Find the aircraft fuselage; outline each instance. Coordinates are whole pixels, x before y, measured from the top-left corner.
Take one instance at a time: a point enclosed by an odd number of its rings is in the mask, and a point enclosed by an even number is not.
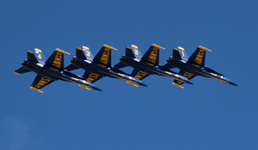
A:
[[[103,76],[107,76],[113,78],[123,79],[123,80],[135,82],[143,86],[147,86],[139,80],[130,76],[120,73],[115,72],[110,69],[112,68],[106,68],[99,66],[99,65],[92,62],[75,57],[74,56],[72,61],[71,59],[71,63],[76,66],[83,69],[96,74]]]
[[[22,64],[24,67],[36,73],[51,79],[56,80],[60,80],[58,79],[65,81],[77,83],[78,85],[83,87],[87,89],[89,89],[93,88],[100,91],[102,90],[98,88],[93,84],[89,82],[84,80],[78,76],[75,75],[69,72],[64,71],[60,71],[54,68],[48,67],[39,63],[32,62],[27,60],[25,60]]]
[[[175,74],[171,72],[160,69],[158,66],[152,66],[149,64],[145,63],[141,61],[138,61],[133,58],[125,56],[121,56],[123,57],[120,59],[123,63],[125,63],[130,66],[141,71],[143,71],[150,74],[154,74],[162,76],[166,76],[177,80],[181,80],[180,79],[187,83],[192,84],[191,82],[187,81],[189,79],[187,79],[182,76],[177,75],[179,74]]]
[[[226,83],[236,85],[236,84],[230,81],[230,80],[223,76],[215,73],[211,72],[205,70],[204,67],[198,67],[193,64],[188,63],[184,62],[181,60],[176,59],[172,57],[171,56],[167,62],[171,65],[178,68],[183,70],[187,72],[197,76],[199,75],[205,77],[213,78],[221,81]]]

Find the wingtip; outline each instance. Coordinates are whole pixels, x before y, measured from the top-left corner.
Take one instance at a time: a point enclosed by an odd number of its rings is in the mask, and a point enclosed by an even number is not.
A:
[[[207,48],[200,45],[200,46],[197,47],[205,50],[206,50],[210,52],[213,52],[211,50]]]
[[[183,89],[184,89],[184,87],[178,84],[173,82],[172,84],[177,86]]]
[[[69,55],[71,54],[58,48],[56,48],[55,51],[60,51],[58,52],[64,53]]]
[[[103,47],[106,47],[112,49],[117,50],[117,49],[106,44],[104,44]]]
[[[45,93],[44,92],[32,86],[30,86],[30,88],[37,91],[41,93]]]
[[[155,47],[165,50],[165,48],[160,46],[153,43],[152,46]]]

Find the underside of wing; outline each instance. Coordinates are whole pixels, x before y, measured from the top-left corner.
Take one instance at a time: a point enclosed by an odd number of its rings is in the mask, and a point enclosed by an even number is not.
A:
[[[103,76],[93,73],[89,72],[90,71],[85,71],[84,76],[83,74],[83,79],[84,79],[89,82],[93,83],[102,78]]]
[[[100,67],[106,68],[111,67],[111,49],[117,50],[116,49],[112,47],[107,45],[103,45],[102,47],[95,57],[94,56],[93,62],[99,66],[102,66]]]
[[[149,73],[143,71],[137,70],[139,69],[134,69],[132,73],[131,72],[131,76],[137,79],[142,80],[150,75]]]
[[[64,69],[64,53],[68,54],[70,54],[64,51],[59,49],[55,49],[55,50],[52,54],[48,59],[45,64],[51,69],[59,71],[61,70],[62,72]]]
[[[183,70],[180,70],[180,72],[178,74],[183,76],[189,80],[195,77],[197,75],[194,75],[190,73]],[[185,82],[182,80],[174,80],[172,84],[173,84],[182,88],[184,87],[180,86]]]
[[[152,66],[156,66],[159,65],[159,50],[160,48],[165,49],[165,48],[159,46],[154,44],[152,44],[146,53],[143,55],[142,60],[143,62]]]
[[[199,46],[191,56],[190,58],[189,58],[187,63],[189,63],[197,67],[204,67],[205,65],[205,52],[206,50],[210,51],[212,51],[204,47],[200,46]]]
[[[38,74],[34,80],[34,81],[31,86],[31,89],[33,89],[42,93],[44,93],[40,90],[38,90],[53,82],[54,81],[56,80],[54,80],[49,78]]]

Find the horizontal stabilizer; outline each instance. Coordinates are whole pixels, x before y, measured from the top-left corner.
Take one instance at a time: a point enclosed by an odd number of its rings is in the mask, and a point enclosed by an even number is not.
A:
[[[20,68],[14,71],[15,74],[20,74],[29,72],[31,71],[23,67]]]
[[[171,73],[176,73],[176,72],[169,70],[176,67],[175,66],[170,64],[171,63],[168,63],[162,66],[159,66],[159,68],[163,70],[173,72]]]
[[[120,70],[113,67],[111,67],[111,70],[117,73],[125,74],[126,75],[131,76],[129,74],[125,73],[125,72]]]
[[[65,66],[65,70],[70,71],[75,70],[80,68],[75,65],[71,64],[69,65],[66,67]]]
[[[128,66],[128,65],[122,62],[120,62],[113,67],[111,68],[118,69],[123,68]]]

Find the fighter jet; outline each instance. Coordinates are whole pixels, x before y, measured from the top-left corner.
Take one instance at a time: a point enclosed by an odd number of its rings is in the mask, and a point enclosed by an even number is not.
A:
[[[162,67],[164,67],[168,69],[174,68],[176,67],[180,69],[179,74],[190,80],[196,76],[200,75],[200,76],[213,78],[223,82],[226,83],[237,86],[238,85],[234,83],[222,75],[222,74],[215,71],[205,66],[205,52],[208,51],[212,51],[202,46],[199,46],[191,56],[189,59],[183,47],[174,48],[173,51],[173,56],[170,56],[167,64]],[[173,84],[182,87],[181,85],[184,83],[182,80],[174,80]]]
[[[134,69],[131,74],[131,76],[135,77],[137,79],[142,80],[152,74],[160,75],[161,76],[165,76],[184,82],[191,84],[193,84],[187,80],[185,77],[181,76],[170,70],[160,65],[159,64],[159,49],[166,49],[162,47],[155,44],[152,44],[146,53],[142,57],[141,53],[136,45],[131,45],[131,47],[127,46],[125,50],[125,55],[122,56],[119,63],[114,66],[115,69],[118,69],[123,68],[129,66],[133,67]]]
[[[130,76],[122,71],[115,69],[111,67],[111,49],[118,50],[108,45],[103,45],[100,50],[94,58],[92,54],[88,47],[84,46],[81,48],[76,48],[76,54],[71,61],[71,64],[65,68],[68,72],[69,71],[81,68],[85,70],[86,70],[82,78],[89,82],[93,83],[102,78],[103,77],[107,76],[113,78],[123,79],[124,80],[128,83],[137,87],[139,86],[137,85],[147,86],[139,80]]]
[[[49,60],[45,61],[46,60],[42,52],[42,50],[35,48],[36,58],[33,52],[29,51],[27,53],[27,57],[22,64],[22,67],[17,70],[13,73],[20,74],[28,72],[33,71],[38,74],[37,75],[34,81],[30,87],[30,88],[42,93],[43,93],[40,89],[51,83],[56,80],[61,80],[66,81],[73,82],[84,88],[89,90],[94,89],[99,91],[103,91],[97,87],[93,84],[89,82],[84,80],[79,76],[73,74],[64,70],[64,53],[68,54],[70,54],[66,52],[57,48],[48,59]]]

